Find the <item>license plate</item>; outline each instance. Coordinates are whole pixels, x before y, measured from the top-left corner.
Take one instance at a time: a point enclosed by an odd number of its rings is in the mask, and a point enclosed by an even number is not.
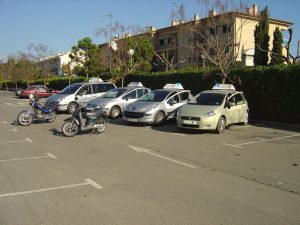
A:
[[[196,125],[197,123],[197,121],[189,120],[183,120],[182,122],[183,124]]]
[[[138,120],[136,119],[131,118],[127,118],[127,121],[132,122],[138,122]]]

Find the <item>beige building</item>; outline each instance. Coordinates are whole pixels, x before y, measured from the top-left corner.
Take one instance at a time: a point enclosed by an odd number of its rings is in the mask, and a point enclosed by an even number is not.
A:
[[[254,46],[254,33],[255,27],[259,22],[260,17],[258,7],[255,3],[252,8],[247,8],[245,12],[230,12],[218,15],[213,9],[207,18],[200,18],[197,14],[190,22],[178,21],[172,20],[171,26],[157,30],[153,27],[149,27],[146,33],[141,35],[151,35],[154,48],[159,55],[163,55],[173,63],[173,66],[178,68],[190,65],[204,65],[208,63],[208,56],[219,55],[223,51],[230,56],[233,61],[242,62],[248,66],[253,66]],[[273,33],[277,27],[284,32],[294,23],[290,22],[271,18],[269,20],[270,50],[272,49]],[[163,65],[156,56],[155,65]],[[213,48],[221,45],[220,52]],[[102,47],[107,46],[105,43],[99,46]],[[128,35],[121,38],[128,38]]]

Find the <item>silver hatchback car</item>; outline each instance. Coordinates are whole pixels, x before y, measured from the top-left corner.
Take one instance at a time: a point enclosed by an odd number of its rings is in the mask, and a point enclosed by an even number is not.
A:
[[[189,90],[183,90],[182,86],[178,84],[168,84],[162,89],[155,90],[150,92],[139,99],[135,102],[126,106],[124,112],[123,116],[123,120],[130,122],[143,123],[147,124],[160,125],[165,121],[169,119],[174,118],[178,109],[179,108],[188,102],[188,101],[192,96]]]
[[[90,110],[96,108],[101,108],[106,115],[113,119],[117,118],[123,113],[125,106],[131,103],[132,103],[144,95],[151,91],[151,89],[145,87],[139,82],[133,82],[127,85],[127,87],[115,88],[109,91],[100,97],[92,100],[88,102],[87,107]]]

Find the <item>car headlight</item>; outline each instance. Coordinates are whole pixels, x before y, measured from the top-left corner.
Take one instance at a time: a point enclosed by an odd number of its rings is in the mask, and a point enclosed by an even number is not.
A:
[[[157,103],[156,105],[152,105],[148,107],[145,108],[145,112],[148,112],[153,110],[154,109],[159,105]]]
[[[207,117],[211,117],[216,115],[217,114],[213,111],[210,111],[206,113],[202,116]]]

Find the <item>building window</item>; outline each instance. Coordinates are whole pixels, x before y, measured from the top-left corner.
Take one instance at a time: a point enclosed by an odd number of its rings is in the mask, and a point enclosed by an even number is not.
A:
[[[164,41],[164,39],[160,39],[159,41],[159,45],[162,46],[165,44]]]

